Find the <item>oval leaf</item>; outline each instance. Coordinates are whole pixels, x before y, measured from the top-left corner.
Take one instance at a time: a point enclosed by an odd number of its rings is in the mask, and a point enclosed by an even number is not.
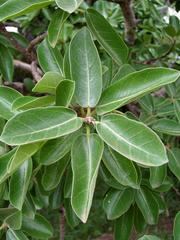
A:
[[[116,82],[107,88],[103,93],[97,107],[97,113],[99,114],[103,114],[109,112],[122,106],[155,90],[162,86],[173,82],[177,80],[180,75],[180,72],[176,70],[165,68],[149,68],[147,69],[146,69],[129,74],[119,81]]]
[[[72,78],[75,82],[76,86],[75,93],[75,97],[78,104],[83,107],[95,107],[100,97],[102,90],[102,72],[100,60],[98,53],[93,41],[90,32],[86,29],[88,28],[84,28],[78,32],[75,36],[71,42],[70,47],[70,62],[71,74]]]
[[[161,186],[167,175],[167,165],[161,165],[163,166],[155,167],[151,167],[150,170],[150,178],[149,180],[152,187],[153,188],[159,188],[157,187]]]
[[[174,222],[173,231],[174,240],[179,240],[180,238],[180,210],[176,215]]]
[[[99,137],[95,134],[85,134],[78,137],[74,143],[72,149],[72,167],[73,175],[72,194],[71,203],[74,211],[79,218],[85,223],[87,220],[91,206],[97,177],[100,163],[103,151],[103,143]]]
[[[156,131],[166,134],[176,136],[180,136],[180,123],[170,119],[161,119],[157,121],[153,124],[152,128]]]
[[[40,108],[28,110],[18,114],[14,117],[9,120],[5,127],[1,136],[1,141],[2,141],[10,145],[20,145],[25,144],[56,138],[61,136],[66,135],[79,129],[82,124],[82,119],[78,118],[75,112],[69,109],[61,107],[49,107],[47,108]]]
[[[17,231],[10,229],[9,229],[6,234],[6,240],[28,240],[28,239],[24,234],[22,231]]]
[[[3,45],[0,44],[0,71],[2,74],[5,80],[10,81],[14,80],[13,79],[14,67],[13,61],[13,57],[11,53],[8,48],[7,48]]]
[[[126,62],[128,57],[128,48],[122,39],[111,26],[107,20],[99,13],[96,10],[92,9],[88,9],[86,13],[86,19],[88,26],[95,37],[98,41],[104,48],[111,57],[120,65]]]
[[[174,148],[168,151],[168,158],[169,160],[168,165],[173,174],[177,177],[180,182],[180,149],[178,148]]]
[[[121,154],[131,160],[144,165],[149,166],[158,166],[162,165],[168,161],[166,154],[165,148],[160,139],[152,130],[143,124],[133,120],[129,119],[122,115],[114,114],[110,114],[102,117],[101,121],[96,123],[96,127],[97,131],[100,136],[108,145]]]
[[[70,13],[74,12],[79,6],[83,1],[84,0],[67,0],[69,1],[65,0],[55,0],[57,5],[62,9],[65,11],[69,12]]]

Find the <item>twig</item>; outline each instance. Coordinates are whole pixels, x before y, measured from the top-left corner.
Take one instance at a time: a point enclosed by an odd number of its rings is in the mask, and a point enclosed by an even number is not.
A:
[[[14,89],[15,89],[23,94],[24,94],[25,90],[25,87],[23,83],[21,82],[6,82],[6,81],[2,84],[5,86],[10,87]]]
[[[31,67],[32,75],[35,81],[38,82],[41,78],[42,77],[40,73],[37,65],[37,61],[33,61],[31,64]]]
[[[62,207],[60,211],[60,240],[64,240],[65,234],[65,209]]]
[[[30,52],[28,53],[32,52],[33,48],[39,43],[44,40],[44,39],[47,35],[47,32],[44,33],[38,36],[32,40],[27,48],[27,52]]]

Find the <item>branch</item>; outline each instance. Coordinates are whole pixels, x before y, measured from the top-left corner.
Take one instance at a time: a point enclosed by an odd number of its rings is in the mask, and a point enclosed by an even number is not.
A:
[[[65,209],[62,207],[60,211],[60,240],[64,240],[65,234]]]
[[[47,35],[47,32],[44,33],[38,36],[30,42],[29,46],[27,48],[27,52],[30,52],[28,53],[32,52],[34,47],[39,43],[44,40],[44,39]]]

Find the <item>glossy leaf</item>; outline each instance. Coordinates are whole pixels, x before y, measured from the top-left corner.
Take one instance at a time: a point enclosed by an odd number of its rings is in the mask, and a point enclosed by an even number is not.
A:
[[[69,80],[65,79],[67,80],[62,80],[59,84],[56,90],[56,105],[59,106],[63,106],[68,107],[70,105],[72,98],[74,94],[75,89],[75,85],[74,81]]]
[[[107,147],[105,147],[103,155],[103,161],[106,167],[115,179],[121,184],[126,186],[130,186],[134,188],[139,188],[139,181],[137,172],[135,167],[133,163],[128,159],[111,149]]]
[[[65,206],[65,213],[66,219],[68,224],[72,229],[76,227],[79,223],[80,222],[73,210],[72,208],[70,199],[66,199],[64,204]]]
[[[46,72],[40,81],[38,81],[38,82],[35,86],[32,91],[34,92],[43,93],[56,94],[56,89],[59,84],[63,79],[63,78],[59,73],[55,72],[47,72],[47,74]]]
[[[6,240],[28,240],[28,239],[22,231],[15,231],[11,229],[9,229],[6,234]]]
[[[41,239],[48,239],[52,237],[53,235],[53,229],[49,222],[42,216],[38,214],[37,214],[35,218],[35,219],[28,218],[24,216],[23,219],[22,230],[28,234],[26,235],[28,235],[34,238]]]
[[[50,107],[46,108],[31,109],[18,114],[9,121],[6,125],[1,136],[1,141],[2,141],[10,145],[18,145],[31,143],[55,138],[68,134],[77,130],[81,127],[82,123],[82,119],[78,118],[75,112],[69,109],[61,107]]]
[[[43,8],[44,7],[52,3],[54,1],[52,0],[25,0],[27,1],[22,0],[18,0],[18,5],[16,0],[9,0],[0,6],[0,22],[4,21],[5,20],[25,14],[26,14],[37,9]]]
[[[17,99],[13,102],[12,109],[13,111],[26,110],[39,107],[44,107],[50,105],[52,105],[55,101],[55,97],[53,96],[34,97],[26,96],[24,96]]]
[[[149,68],[147,69],[146,69],[129,74],[119,81],[116,82],[107,88],[103,93],[97,107],[97,113],[99,114],[103,114],[111,111],[120,107],[153,91],[164,85],[171,83],[177,80],[180,75],[180,72],[176,70],[165,68]]]
[[[67,79],[71,79],[71,72],[70,65],[69,50],[69,46],[66,50],[63,61],[63,71],[64,75]]]
[[[53,48],[50,45],[47,39],[45,39],[38,47],[37,52],[38,56],[38,60],[40,65],[44,72],[50,72],[48,71],[57,72],[61,74],[62,74],[63,64],[63,60],[60,51],[57,47]]]
[[[69,155],[67,155],[65,156],[57,162],[53,164],[46,167],[42,177],[42,184],[43,188],[47,191],[49,191],[57,187],[60,182],[62,177],[69,162]]]
[[[133,208],[130,208],[127,212],[118,219],[115,221],[114,232],[114,240],[120,240],[118,239],[125,240],[126,240],[130,238],[133,226],[134,218],[133,212]]]
[[[0,220],[3,221],[9,217],[13,215],[18,212],[18,210],[14,208],[10,207],[8,208],[0,208]]]
[[[96,122],[96,128],[99,135],[108,145],[121,154],[131,160],[142,164],[146,166],[158,166],[162,165],[168,161],[166,154],[165,148],[158,136],[149,128],[143,124],[139,122],[129,119],[122,115],[114,114],[110,114],[103,117],[100,122]]]
[[[176,100],[174,103],[174,105],[176,116],[178,120],[179,124],[180,122],[180,100]]]
[[[180,236],[180,211],[176,214],[174,222],[173,231],[174,240],[179,240]]]
[[[161,187],[161,185],[165,179],[167,174],[167,166],[165,165],[161,165],[163,166],[155,167],[151,167],[150,170],[150,178],[149,180],[152,187],[153,188],[158,188],[160,185]]]
[[[64,23],[68,17],[69,15],[68,13],[64,11],[59,9],[60,10],[56,10],[53,15],[52,19],[48,28],[48,39],[51,46],[52,47],[54,48],[58,42],[62,29]]]
[[[73,180],[72,189],[72,193],[71,202],[73,209],[76,214],[81,220],[84,224],[87,220],[91,206],[95,187],[96,183],[96,180],[101,159],[103,151],[103,143],[99,137],[95,134],[85,134],[78,137],[74,143],[72,147],[72,155],[71,153],[72,161]]]
[[[22,212],[20,211],[15,212],[17,213],[12,214],[12,215],[7,217],[4,222],[8,227],[14,230],[20,230],[22,225]]]
[[[168,151],[168,158],[169,160],[168,165],[173,174],[177,177],[180,182],[180,149],[178,148],[174,148]]]
[[[70,64],[72,80],[74,80],[76,85],[75,94],[75,98],[78,104],[83,107],[95,107],[100,97],[102,90],[102,72],[100,60],[98,53],[93,41],[90,33],[87,28],[84,28],[78,32],[75,36],[71,42],[70,47]]]
[[[3,45],[0,44],[0,71],[2,74],[5,80],[10,81],[14,80],[13,79],[14,67],[13,61],[13,57],[11,53],[8,48],[7,48]]]
[[[134,211],[134,225],[136,232],[141,234],[145,232],[146,230],[147,225],[143,216],[141,212],[137,206],[135,204]]]
[[[111,26],[107,20],[99,13],[96,10],[92,9],[88,9],[86,13],[86,19],[88,26],[95,37],[98,41],[112,58],[120,65],[126,62],[128,57],[128,49],[126,45],[122,39]]]
[[[151,191],[144,187],[141,188],[141,189],[136,192],[135,199],[136,203],[138,207],[141,211],[147,223],[151,225],[156,224],[157,224],[158,218],[159,213],[158,204],[156,201],[156,200],[151,192]]]
[[[166,134],[176,136],[180,136],[180,123],[170,119],[161,119],[157,121],[153,124],[152,128],[156,131]]]
[[[67,12],[71,13],[75,11],[83,1],[84,0],[67,0],[69,1],[65,0],[55,0],[57,5],[62,9]]]
[[[107,218],[110,220],[116,219],[123,215],[126,211],[127,212],[134,200],[134,190],[129,188],[126,189],[122,191],[115,190],[113,189],[108,192],[105,197],[103,203],[103,207],[107,215]]]
[[[0,116],[5,119],[7,120],[14,116],[15,114],[16,113],[12,111],[12,105],[14,101],[20,97],[22,97],[22,95],[18,92],[17,91],[12,89],[13,88],[3,87],[1,85],[0,90]]]
[[[154,235],[144,235],[144,236],[138,239],[139,240],[162,240],[160,238]]]
[[[122,79],[129,74],[135,72],[135,70],[131,65],[127,64],[123,64],[119,69],[118,71],[113,78],[111,82],[114,83],[120,80],[121,79]]]
[[[11,205],[20,210],[21,210],[23,205],[24,201],[29,185],[32,172],[32,160],[26,160],[22,165],[12,176],[10,180],[9,192],[9,196]]]

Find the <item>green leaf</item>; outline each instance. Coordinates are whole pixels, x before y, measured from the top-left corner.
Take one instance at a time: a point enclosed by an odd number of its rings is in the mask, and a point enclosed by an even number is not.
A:
[[[69,154],[66,155],[66,156],[61,159],[57,162],[53,164],[46,167],[42,177],[42,181],[41,181],[43,188],[47,191],[49,191],[57,187],[60,182],[62,177],[69,162]]]
[[[72,208],[70,199],[65,199],[64,203],[65,211],[65,216],[68,224],[72,229],[76,227],[79,223],[80,222],[73,210]]]
[[[72,175],[72,171],[71,166],[67,169],[66,176],[64,184],[63,194],[64,198],[71,198],[72,186],[72,180],[73,176]]]
[[[34,92],[43,93],[56,94],[56,89],[59,84],[63,79],[63,78],[59,73],[55,72],[47,72],[42,78],[35,86],[32,91]]]
[[[63,106],[68,107],[70,104],[74,94],[75,88],[75,82],[70,80],[64,79],[66,80],[62,80],[59,84],[56,90],[56,105],[59,106]]]
[[[87,220],[91,206],[97,177],[100,163],[103,151],[103,143],[99,137],[95,134],[86,134],[88,135],[83,134],[78,137],[74,143],[72,147],[72,166],[73,176],[72,193],[71,202],[73,209],[76,214],[81,220],[84,224]]]
[[[83,1],[84,0],[67,0],[69,1],[65,0],[55,0],[57,5],[62,9],[67,12],[70,13],[74,12],[80,5]]]
[[[138,239],[139,240],[162,240],[160,238],[154,235],[144,235],[144,236]]]
[[[26,110],[39,107],[43,107],[48,106],[54,103],[55,101],[55,97],[53,96],[34,97],[28,96],[24,96],[17,99],[13,102],[12,109],[13,111]]]
[[[180,100],[176,100],[174,103],[174,105],[176,116],[178,120],[179,124],[180,122]]]
[[[109,112],[122,106],[143,96],[146,94],[151,92],[159,88],[164,85],[171,83],[177,80],[180,75],[180,72],[176,70],[165,68],[150,68],[146,69],[129,74],[119,81],[116,82],[107,88],[103,93],[97,107],[97,113],[99,114],[103,114]]]
[[[67,79],[71,79],[71,74],[70,63],[69,48],[68,46],[67,48],[64,56],[63,63],[63,71],[64,75]]]
[[[173,231],[174,240],[179,240],[180,238],[180,211],[176,214],[174,222]]]
[[[62,75],[63,64],[63,60],[59,49],[57,47],[53,48],[50,45],[47,39],[45,39],[38,47],[37,51],[38,59],[40,65],[44,72],[50,72],[48,71],[56,72],[60,73]]]
[[[13,214],[5,219],[4,224],[5,224],[10,228],[14,230],[20,230],[22,225],[22,212],[18,211],[17,212]]]
[[[69,15],[68,13],[60,9],[55,11],[52,17],[52,19],[49,25],[48,30],[48,39],[51,46],[52,47],[54,48],[58,42],[60,36],[64,23],[68,17]]]
[[[134,200],[134,190],[129,188],[126,189],[122,191],[120,191],[112,189],[106,194],[103,202],[103,206],[104,210],[106,212],[108,220],[113,220],[118,218],[124,214],[126,212],[127,212]]]
[[[147,225],[143,216],[141,212],[137,206],[135,206],[134,209],[134,225],[136,232],[141,234],[145,232]]]
[[[82,120],[77,117],[76,113],[72,110],[62,107],[49,107],[43,108],[31,109],[18,114],[14,117],[9,120],[5,127],[1,136],[1,141],[2,141],[10,145],[20,145],[25,144],[56,138],[73,132],[79,129],[82,125]]]
[[[127,212],[118,219],[115,221],[114,232],[114,240],[120,240],[118,239],[125,240],[130,239],[131,234],[133,226],[134,218],[133,212],[133,208],[130,208]]]
[[[8,208],[0,208],[0,220],[3,221],[9,217],[13,215],[18,212],[18,210],[14,208],[10,207]]]
[[[118,71],[113,78],[111,82],[114,83],[117,81],[121,80],[122,79],[129,74],[135,72],[135,70],[131,65],[127,64],[123,64],[119,69]]]
[[[75,98],[78,104],[83,107],[95,107],[100,97],[102,90],[102,72],[100,59],[96,48],[93,41],[90,33],[87,28],[84,28],[78,32],[75,36],[71,42],[70,47],[70,64],[72,80],[74,80],[76,85],[75,94]]]
[[[28,235],[34,238],[41,239],[48,239],[52,237],[53,235],[53,229],[49,222],[42,216],[38,214],[37,214],[35,218],[33,219],[29,218],[25,216],[23,217],[22,230],[28,234],[26,235]]]
[[[166,134],[174,136],[180,136],[180,123],[175,121],[176,120],[166,119],[159,119],[161,120],[157,120],[153,125],[152,128],[156,131]]]
[[[171,171],[178,179],[180,182],[180,163],[179,159],[180,153],[180,149],[178,148],[173,148],[170,150],[168,150],[168,158],[169,160],[168,165]]]
[[[1,86],[0,89],[0,117],[1,117],[7,120],[14,116],[15,114],[16,113],[12,111],[12,105],[15,100],[20,97],[22,97],[22,95],[20,93],[13,89],[12,88],[4,87]]]
[[[98,41],[103,47],[110,56],[120,65],[123,63],[127,62],[128,54],[128,48],[122,39],[111,26],[107,20],[99,13],[96,10],[92,9],[88,9],[85,16],[86,18],[87,24],[93,34]]]
[[[29,185],[32,172],[32,160],[27,159],[23,164],[12,176],[10,180],[9,191],[10,204],[19,210],[21,210],[23,205],[24,201]]]
[[[18,4],[17,5],[17,0],[9,0],[0,6],[0,22],[9,19],[26,14],[30,12],[44,7],[52,3],[54,1],[52,0],[25,0],[27,1],[22,0],[18,0]]]
[[[34,143],[20,146],[17,148],[11,160],[10,164],[8,166],[8,173],[10,174],[20,167],[26,160],[30,159],[30,157],[36,153],[41,147],[43,143],[44,142],[37,142],[39,143]]]
[[[3,45],[0,44],[0,71],[2,74],[5,80],[10,81],[11,81],[12,83],[14,70],[13,57],[11,53],[8,48],[7,48]]]
[[[138,207],[141,211],[147,223],[151,225],[156,224],[157,224],[158,218],[159,213],[158,204],[151,191],[144,187],[141,188],[141,189],[136,192],[135,199],[136,203]]]
[[[103,157],[103,161],[106,167],[115,179],[121,184],[125,186],[130,186],[134,188],[139,188],[139,181],[137,172],[135,167],[133,163],[128,159],[116,152],[106,146],[104,150]]]
[[[100,122],[96,122],[96,128],[99,135],[108,145],[121,154],[131,160],[146,166],[159,166],[165,164],[168,160],[166,154],[165,148],[160,139],[152,130],[143,124],[134,120],[129,119],[122,115],[114,114],[110,114],[103,117]]]
[[[24,234],[22,231],[17,231],[10,229],[9,228],[6,234],[6,240],[28,240],[28,239]]]
[[[76,137],[78,136],[79,132],[75,132],[75,133],[59,138],[47,141],[47,143],[45,143],[40,152],[40,157],[39,162],[44,165],[49,165],[58,161],[64,157],[71,149],[71,147]]]
[[[161,186],[167,175],[167,165],[161,165],[163,166],[155,167],[151,167],[150,170],[150,178],[149,180],[152,187],[153,188],[159,188],[157,187]]]

